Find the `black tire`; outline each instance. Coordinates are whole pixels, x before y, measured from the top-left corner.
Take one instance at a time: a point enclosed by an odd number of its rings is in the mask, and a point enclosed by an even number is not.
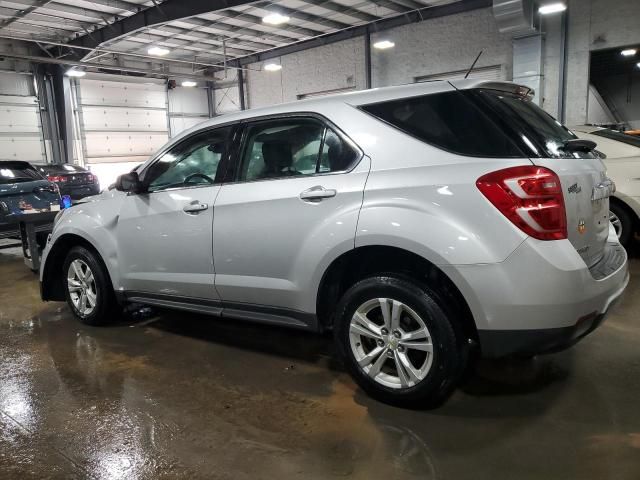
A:
[[[451,395],[465,367],[467,356],[464,345],[464,341],[443,308],[439,304],[439,297],[433,290],[412,280],[395,276],[379,275],[359,281],[344,294],[337,307],[336,323],[334,336],[337,350],[349,372],[361,388],[372,397],[382,402],[402,407],[417,408],[433,408],[439,406]],[[359,366],[351,346],[350,337],[350,322],[357,308],[369,300],[382,297],[400,301],[418,314],[430,332],[433,349],[432,363],[424,378],[415,385],[398,389],[383,385],[372,378]]]
[[[610,211],[617,216],[621,224],[622,232],[619,238],[620,243],[628,250],[634,237],[636,226],[634,219],[625,208],[614,202],[610,202]]]
[[[104,325],[115,322],[121,314],[121,309],[117,303],[110,279],[103,263],[99,256],[94,252],[82,246],[75,246],[70,250],[65,259],[62,272],[65,297],[71,311],[80,321],[88,325]],[[90,313],[84,314],[74,305],[69,288],[68,273],[72,261],[80,259],[91,271],[93,275],[93,283],[92,287],[95,291],[96,299],[96,304]]]

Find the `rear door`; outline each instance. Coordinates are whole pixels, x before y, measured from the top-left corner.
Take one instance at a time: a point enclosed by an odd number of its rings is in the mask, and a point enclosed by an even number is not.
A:
[[[533,103],[526,97],[496,90],[483,89],[470,92],[479,101],[490,108],[501,117],[522,141],[529,151],[531,160],[534,164],[551,169],[559,176],[562,186],[567,218],[568,238],[588,266],[592,266],[602,258],[609,231],[609,197],[613,191],[613,185],[606,175],[606,167],[593,151],[571,149],[566,142],[577,138],[574,134]]]
[[[368,170],[368,162],[362,161],[362,153],[333,127],[319,119],[306,117],[292,117],[246,123],[236,168],[231,171],[231,182],[223,184],[215,205],[214,236],[214,256],[216,267],[216,288],[222,298],[225,310],[236,304],[249,304],[302,310],[306,307],[301,303],[306,287],[322,258],[336,248],[353,249],[357,220]]]

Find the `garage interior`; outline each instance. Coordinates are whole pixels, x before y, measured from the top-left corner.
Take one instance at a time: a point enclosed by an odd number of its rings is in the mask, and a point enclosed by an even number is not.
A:
[[[631,280],[623,298],[600,329],[570,350],[528,359],[480,360],[467,374],[462,385],[445,405],[435,410],[404,410],[379,403],[362,393],[334,357],[331,337],[242,322],[233,322],[187,313],[139,310],[112,327],[91,327],[77,323],[64,303],[41,302],[37,275],[26,266],[16,239],[0,239],[0,479],[58,478],[133,479],[179,478],[254,479],[262,478],[533,479],[640,479],[640,325],[640,244],[636,238],[628,252]],[[0,0],[0,160],[17,160],[40,164],[74,164],[87,168],[105,188],[143,162],[170,139],[205,120],[234,112],[343,92],[428,81],[468,78],[514,81],[536,90],[534,102],[567,126],[598,125],[640,131],[640,1],[632,0],[511,1],[501,0],[283,0],[279,1],[203,0]],[[544,15],[538,9],[551,3],[565,7]]]

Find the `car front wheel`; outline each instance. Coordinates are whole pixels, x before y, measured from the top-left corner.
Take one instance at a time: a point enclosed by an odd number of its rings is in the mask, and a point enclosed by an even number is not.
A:
[[[68,305],[75,316],[84,323],[91,325],[102,325],[110,322],[117,313],[117,305],[111,284],[105,268],[96,253],[81,246],[76,246],[70,250],[63,265],[63,281],[65,288],[65,294]]]
[[[438,296],[426,287],[406,279],[389,276],[375,276],[358,282],[346,292],[339,304],[335,337],[338,350],[347,368],[359,385],[371,396],[381,401],[400,406],[434,408],[450,395],[463,368],[464,358],[451,321],[438,303]]]

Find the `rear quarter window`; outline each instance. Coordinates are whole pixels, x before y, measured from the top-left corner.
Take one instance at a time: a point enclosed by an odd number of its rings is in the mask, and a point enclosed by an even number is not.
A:
[[[521,158],[526,156],[523,152],[491,115],[486,113],[464,93],[455,91],[432,94],[416,97],[400,99],[362,106],[361,109],[383,121],[420,140],[450,152],[466,156],[504,158]]]

